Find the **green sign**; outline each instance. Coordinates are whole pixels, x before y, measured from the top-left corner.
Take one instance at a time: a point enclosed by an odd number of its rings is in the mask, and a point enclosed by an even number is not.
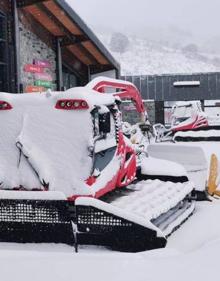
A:
[[[34,84],[36,85],[34,86],[41,86],[47,88],[52,88],[52,86],[53,86],[51,81],[36,80]]]

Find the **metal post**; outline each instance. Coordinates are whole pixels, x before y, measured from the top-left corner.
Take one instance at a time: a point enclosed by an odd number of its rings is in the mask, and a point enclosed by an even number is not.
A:
[[[15,54],[14,58],[15,62],[15,90],[18,94],[20,91],[21,78],[20,67],[20,43],[19,30],[19,26],[18,11],[17,4],[16,0],[10,0],[12,1],[12,5],[13,23],[13,35]]]
[[[205,107],[205,103],[204,100],[200,100],[201,104],[201,107],[204,112]]]
[[[163,124],[165,123],[164,112],[164,101],[155,101],[155,123],[159,123]]]
[[[62,66],[62,56],[61,51],[60,38],[56,38],[56,68],[57,84],[57,90],[59,91],[63,90],[63,83]]]
[[[121,78],[120,71],[119,69],[115,69],[116,75],[116,79],[120,79]]]

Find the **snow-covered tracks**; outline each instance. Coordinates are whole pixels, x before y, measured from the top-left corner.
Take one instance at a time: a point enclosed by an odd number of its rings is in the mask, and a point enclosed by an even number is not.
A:
[[[124,191],[119,192],[118,194],[108,198],[107,201],[116,207],[122,209],[127,212],[143,218],[154,223],[158,227],[162,230],[164,235],[167,236],[171,233],[191,215],[195,207],[195,203],[190,200],[190,194],[193,189],[193,185],[191,182],[179,183],[165,182],[157,180],[148,180],[146,181],[142,181],[131,185]]]

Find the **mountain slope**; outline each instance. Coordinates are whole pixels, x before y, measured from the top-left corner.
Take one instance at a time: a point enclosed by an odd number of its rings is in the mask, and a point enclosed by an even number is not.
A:
[[[142,38],[138,38],[134,36],[128,36],[129,42],[130,42],[125,52],[121,54],[117,52],[113,52],[110,47],[111,35],[107,34],[99,33],[98,36],[99,38],[109,50],[115,58],[119,61],[121,65],[122,75],[136,75],[159,74],[185,73],[206,72],[216,72],[220,71],[220,67],[219,58],[216,58],[209,54],[209,55],[197,53],[184,52],[183,50],[169,47],[160,42],[155,42]]]

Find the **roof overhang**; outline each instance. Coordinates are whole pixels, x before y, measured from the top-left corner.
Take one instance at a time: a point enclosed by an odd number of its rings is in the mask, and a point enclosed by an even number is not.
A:
[[[82,74],[88,71],[88,66],[92,74],[115,69],[116,71],[120,72],[120,66],[118,63],[89,28],[68,4],[63,0],[17,0],[17,6],[22,13],[23,20],[29,23],[30,27],[33,23],[35,27],[33,31],[39,35],[42,40],[46,40],[48,44],[52,46],[54,39],[59,38],[61,44],[63,59],[66,64],[75,71]]]

